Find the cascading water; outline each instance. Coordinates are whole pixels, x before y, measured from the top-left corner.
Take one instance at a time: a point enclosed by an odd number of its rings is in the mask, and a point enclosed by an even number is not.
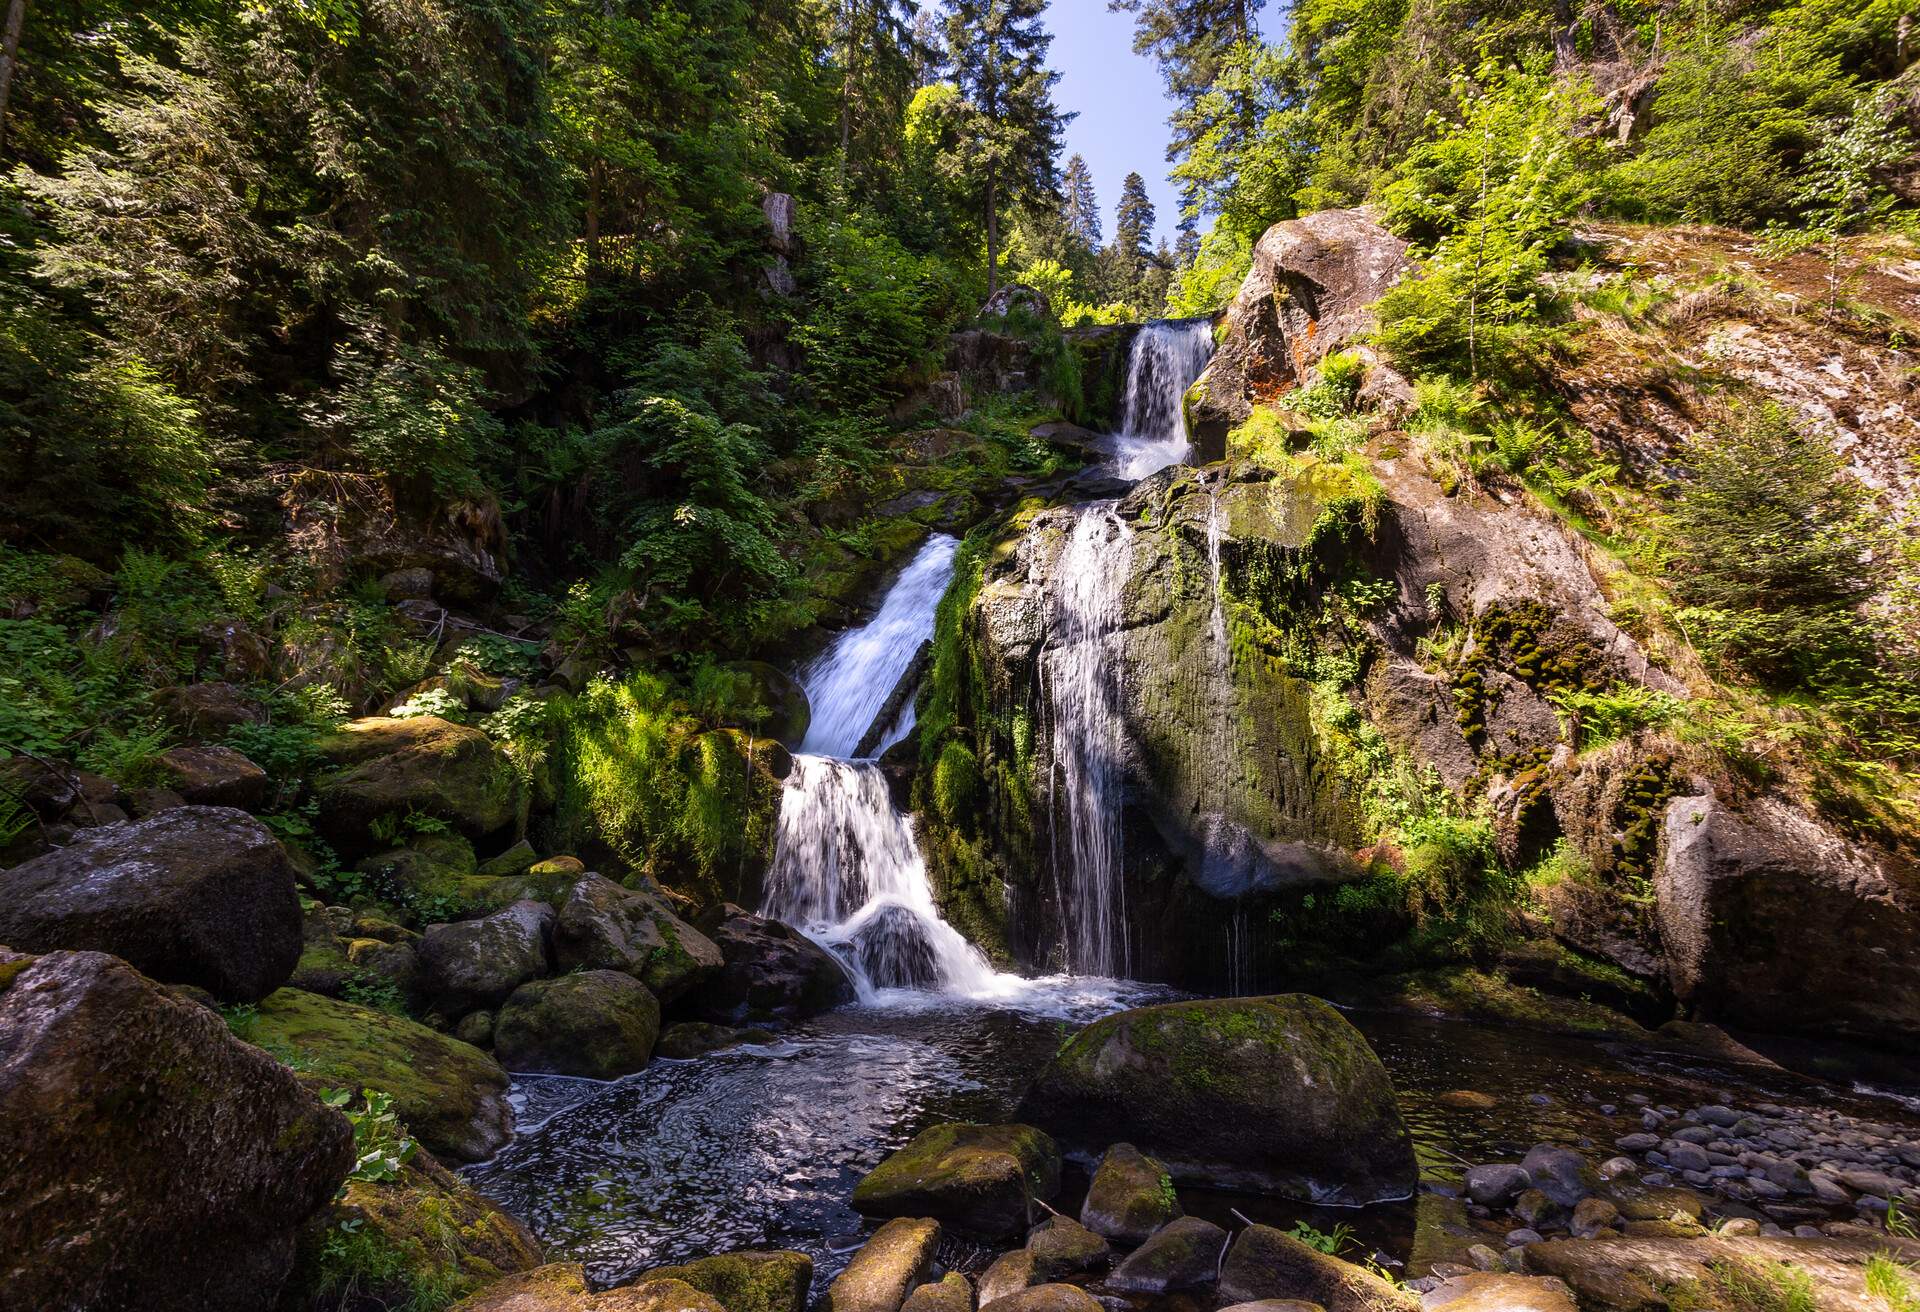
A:
[[[910,819],[894,810],[884,775],[869,759],[851,760],[933,630],[935,609],[951,578],[957,541],[937,534],[926,543],[889,590],[870,623],[845,633],[801,676],[814,716],[783,793],[775,851],[760,912],[801,929],[843,958],[864,1000],[872,1001],[881,989],[904,988],[978,995],[995,993],[1004,978],[994,973],[982,954],[940,918]],[[910,708],[880,741],[881,752],[912,726]]]
[[[1072,533],[1053,568],[1047,649],[1042,660],[1050,716],[1054,829],[1052,860],[1055,900],[1060,909],[1067,969],[1072,973],[1124,977],[1129,969],[1119,817],[1125,732],[1122,717],[1121,660],[1117,650],[1123,611],[1123,589],[1130,570],[1132,533],[1110,501],[1081,507]]]
[[[1207,365],[1213,350],[1211,321],[1203,319],[1153,321],[1143,327],[1133,341],[1130,353],[1123,422],[1115,441],[1114,474],[1135,481],[1186,458],[1190,448],[1182,410],[1185,393]]]

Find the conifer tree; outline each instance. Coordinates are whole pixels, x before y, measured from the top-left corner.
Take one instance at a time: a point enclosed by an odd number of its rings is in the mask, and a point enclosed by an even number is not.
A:
[[[1062,210],[1067,228],[1090,252],[1098,250],[1103,238],[1103,226],[1091,172],[1082,155],[1076,153],[1070,157],[1062,177]]]
[[[1051,93],[1060,76],[1045,65],[1052,38],[1041,23],[1047,0],[948,0],[945,16],[947,55],[953,78],[966,101],[957,158],[950,161],[950,172],[971,179],[987,232],[989,294],[999,289],[1000,213],[1009,204],[1037,204],[1057,191],[1056,159],[1063,129],[1072,116],[1058,111]]]
[[[1157,215],[1142,178],[1137,172],[1128,174],[1123,183],[1122,195],[1117,208],[1114,245],[1120,253],[1131,284],[1137,285],[1144,274],[1151,257],[1153,233]]]

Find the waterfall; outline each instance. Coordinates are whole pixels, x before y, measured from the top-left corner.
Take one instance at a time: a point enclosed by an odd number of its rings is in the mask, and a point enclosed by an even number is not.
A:
[[[1130,967],[1121,866],[1122,848],[1119,820],[1125,735],[1118,646],[1123,612],[1123,591],[1131,565],[1132,534],[1110,501],[1081,506],[1070,538],[1053,566],[1047,649],[1041,659],[1051,724],[1053,845],[1052,862],[1055,897],[1062,919],[1067,970],[1080,974],[1123,977]]]
[[[800,750],[805,753],[851,758],[911,667],[921,644],[932,635],[935,611],[951,577],[958,541],[949,535],[935,534],[925,543],[886,594],[877,613],[868,624],[844,632],[801,676],[813,716]],[[911,698],[897,723],[888,727],[874,754],[878,755],[907,735],[913,725]]]
[[[1122,426],[1115,443],[1114,472],[1122,478],[1138,480],[1186,458],[1190,447],[1182,410],[1185,393],[1206,367],[1214,348],[1210,319],[1152,321],[1141,329],[1131,346]]]
[[[1224,533],[1224,521],[1220,510],[1218,489],[1210,487],[1206,538],[1211,580],[1212,600],[1209,633],[1214,646],[1214,658],[1218,667],[1224,668],[1228,649],[1224,615],[1222,579],[1222,544]]]
[[[911,677],[916,654],[933,633],[935,611],[953,572],[956,540],[936,534],[920,550],[885,595],[871,622],[842,634],[801,676],[814,718],[783,789],[773,859],[760,913],[798,928],[843,959],[863,1000],[871,1001],[884,989],[935,990],[978,995],[1004,991],[1005,978],[995,973],[982,954],[940,918],[910,818],[894,810],[884,774],[869,760],[850,760],[903,679]],[[880,742],[881,753],[912,727],[911,701]]]

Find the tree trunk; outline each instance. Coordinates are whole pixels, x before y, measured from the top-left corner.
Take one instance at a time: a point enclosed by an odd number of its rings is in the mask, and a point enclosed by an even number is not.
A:
[[[996,176],[993,167],[989,166],[987,176],[986,205],[986,217],[988,244],[989,274],[989,300],[998,291],[998,249]]]
[[[0,35],[0,151],[4,151],[6,140],[6,117],[12,81],[18,64],[18,51],[23,32],[26,0],[9,0],[4,30]]]

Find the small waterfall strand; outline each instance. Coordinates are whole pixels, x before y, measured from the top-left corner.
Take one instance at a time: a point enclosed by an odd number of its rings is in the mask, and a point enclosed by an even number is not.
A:
[[[1205,319],[1154,321],[1142,327],[1131,346],[1122,425],[1116,440],[1115,472],[1122,478],[1139,479],[1186,458],[1190,447],[1184,419],[1184,393],[1204,370],[1213,352],[1211,322]]]
[[[1051,722],[1053,844],[1052,859],[1056,899],[1060,907],[1067,970],[1079,974],[1123,977],[1130,968],[1119,817],[1125,732],[1122,716],[1121,663],[1117,649],[1123,613],[1123,590],[1131,565],[1132,533],[1109,501],[1083,507],[1053,570],[1048,646],[1042,661]]]

